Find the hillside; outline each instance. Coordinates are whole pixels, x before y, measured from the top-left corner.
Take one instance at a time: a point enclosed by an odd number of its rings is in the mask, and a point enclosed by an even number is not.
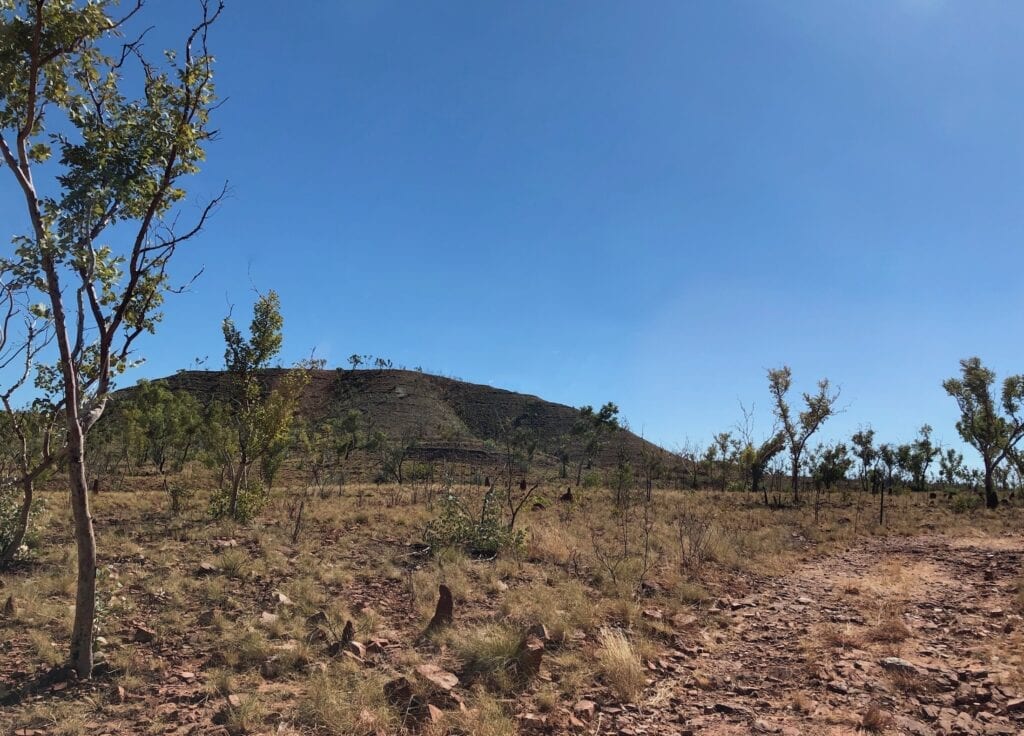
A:
[[[390,437],[416,440],[410,458],[425,461],[447,461],[487,465],[499,460],[503,426],[524,426],[536,431],[542,453],[541,462],[552,465],[557,463],[553,453],[559,438],[569,434],[579,414],[576,408],[544,400],[536,396],[414,371],[392,370],[339,370],[314,371],[302,398],[302,412],[307,417],[341,414],[353,409],[361,412],[366,432],[383,431]],[[183,371],[162,379],[170,388],[189,391],[204,403],[223,395],[227,389],[228,375],[220,371]],[[612,466],[623,456],[637,463],[644,455],[672,457],[669,453],[626,430],[620,430],[608,442],[596,463],[603,467]],[[280,379],[288,369],[273,369],[264,374],[270,384]]]

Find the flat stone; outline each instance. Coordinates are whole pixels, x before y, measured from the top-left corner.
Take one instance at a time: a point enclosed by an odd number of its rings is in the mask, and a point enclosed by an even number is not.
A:
[[[421,677],[443,691],[449,691],[459,684],[458,677],[452,673],[445,670],[434,664],[428,663],[416,667],[416,673]]]
[[[899,674],[914,675],[919,674],[920,670],[915,665],[904,659],[897,657],[886,657],[880,661],[880,665],[887,671],[901,673]]]

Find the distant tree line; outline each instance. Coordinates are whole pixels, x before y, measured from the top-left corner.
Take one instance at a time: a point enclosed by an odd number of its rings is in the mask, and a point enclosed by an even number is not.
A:
[[[801,394],[797,401],[790,400],[792,373],[788,366],[767,371],[774,426],[760,441],[753,436],[751,413],[744,409],[744,423],[737,429],[716,434],[706,446],[688,443],[677,451],[681,476],[690,487],[743,488],[761,496],[766,506],[782,505],[781,485],[784,478],[792,504],[801,504],[803,492],[811,491],[817,496],[838,487],[854,487],[873,494],[890,494],[899,489],[974,493],[992,510],[1000,505],[999,490],[1007,496],[1024,487],[1024,419],[1020,407],[1024,396],[1024,375],[1007,376],[997,390],[995,373],[974,357],[961,360],[960,376],[946,380],[942,387],[957,403],[961,415],[955,426],[961,438],[978,452],[982,467],[968,467],[962,454],[954,448],[944,448],[933,442],[933,427],[924,423],[915,439],[902,444],[876,442],[876,433],[870,426],[859,429],[846,441],[810,444],[825,422],[838,412],[839,391],[833,389],[827,379],[819,380],[815,391]],[[969,494],[963,503],[973,503]]]

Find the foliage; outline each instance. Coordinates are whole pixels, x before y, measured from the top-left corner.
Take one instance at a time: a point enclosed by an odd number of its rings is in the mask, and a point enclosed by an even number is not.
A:
[[[791,471],[791,482],[794,501],[799,501],[799,472],[802,455],[808,441],[828,418],[835,414],[839,391],[833,392],[827,378],[819,380],[817,392],[813,394],[804,392],[802,396],[806,408],[794,416],[793,410],[786,398],[792,386],[792,372],[788,365],[768,371],[769,387],[773,400],[774,413],[786,436],[790,455]]]
[[[815,485],[826,489],[830,489],[841,481],[845,479],[854,462],[849,456],[847,446],[843,443],[837,443],[832,445],[819,446],[812,455],[809,463]]]
[[[762,490],[762,480],[768,465],[786,447],[786,435],[779,430],[758,446],[748,440],[737,453],[737,461],[742,474],[749,482],[750,490],[755,494]],[[764,503],[768,505],[767,489],[764,489]]]
[[[854,448],[853,453],[860,462],[860,476],[863,492],[868,490],[870,472],[878,457],[878,451],[874,445],[875,431],[869,427],[853,434],[851,440]]]
[[[254,307],[248,338],[242,335],[230,317],[225,318],[222,327],[226,345],[225,364],[231,382],[228,400],[211,407],[207,422],[208,447],[230,481],[228,502],[223,504],[218,494],[210,508],[215,516],[229,515],[239,519],[252,516],[258,509],[293,440],[291,429],[302,392],[308,382],[308,368],[321,364],[312,362],[288,373],[270,389],[262,373],[279,351],[282,343],[283,320],[278,295],[271,291],[258,297]],[[252,478],[250,472],[255,463],[260,463],[261,479]]]
[[[159,64],[145,58],[141,38],[123,40],[125,24],[143,5],[119,12],[116,0],[53,1],[3,0],[0,4],[0,155],[24,205],[11,250],[0,256],[0,281],[29,318],[4,325],[25,327],[15,340],[36,374],[36,387],[53,417],[65,425],[25,477],[62,459],[67,472],[77,552],[78,581],[70,656],[79,678],[91,676],[95,609],[96,547],[88,490],[86,437],[104,412],[115,378],[137,362],[132,346],[141,335],[155,332],[166,295],[181,288],[172,283],[167,269],[178,247],[200,232],[225,191],[203,206],[189,225],[178,226],[186,194],[181,180],[197,172],[215,132],[209,117],[216,104],[207,34],[223,8],[201,1],[201,18],[187,35],[181,55],[167,50]],[[30,484],[23,484],[26,500],[31,496]],[[3,405],[11,412],[8,392]]]
[[[897,462],[901,470],[905,472],[910,478],[911,489],[922,492],[926,489],[927,481],[927,473],[931,464],[940,451],[931,441],[932,428],[926,424],[921,427],[918,438],[908,444],[900,445],[897,449]]]
[[[611,485],[616,506],[620,507],[628,505],[631,501],[631,496],[634,486],[635,477],[634,470],[630,462],[621,458],[612,474]]]
[[[166,489],[170,499],[171,504],[170,509],[172,515],[178,515],[185,511],[195,496],[195,488],[192,486],[179,480],[174,480],[167,483]]]
[[[216,489],[211,494],[209,504],[209,512],[212,517],[217,519],[229,517],[241,523],[249,523],[260,513],[265,506],[268,499],[267,489],[259,479],[250,479],[244,481],[236,488],[232,486],[223,486]]]
[[[951,503],[951,508],[954,513],[959,514],[967,513],[975,510],[981,507],[982,503],[981,497],[975,493],[962,491],[955,494]]]
[[[366,444],[366,449],[377,455],[379,471],[377,481],[384,483],[394,481],[401,485],[404,481],[404,466],[409,455],[418,442],[414,433],[406,433],[399,437],[392,437],[382,430],[376,430],[370,437]]]
[[[141,453],[150,460],[161,474],[168,470],[179,473],[187,461],[191,451],[195,449],[195,439],[202,422],[202,410],[198,401],[188,391],[172,391],[162,383],[141,380],[121,410],[122,427],[130,433],[134,427],[139,438]]]
[[[0,490],[0,550],[6,549],[9,544],[21,537],[20,542],[14,552],[12,559],[21,559],[28,555],[31,544],[35,541],[34,524],[42,509],[42,502],[36,499],[31,503],[28,524],[22,534],[20,520],[22,507],[20,495],[12,490]]]
[[[962,438],[979,452],[983,461],[986,505],[991,508],[998,507],[998,497],[995,491],[993,477],[997,468],[1013,455],[1024,434],[1024,414],[1020,411],[1024,397],[1024,375],[1011,375],[1004,379],[999,401],[994,394],[995,373],[983,365],[977,356],[960,360],[961,378],[951,378],[943,382],[943,388],[956,401],[961,414],[956,426]]]
[[[440,499],[440,510],[438,515],[428,523],[424,536],[425,542],[435,548],[458,547],[474,555],[492,556],[505,549],[520,549],[526,541],[524,531],[510,529],[504,520],[500,504],[493,487],[484,494],[479,515],[473,514],[463,501],[450,490]]]
[[[943,481],[949,486],[954,486],[964,478],[965,474],[964,458],[962,454],[957,451],[953,448],[947,448],[945,452],[939,457],[940,469],[940,475]]]
[[[302,453],[309,484],[318,491],[321,496],[325,495],[327,486],[333,482],[341,485],[343,481],[343,468],[351,453],[363,444],[362,415],[358,410],[350,410],[340,416],[332,416],[319,421],[313,420],[307,421],[298,426],[296,444]]]
[[[589,405],[584,406],[579,410],[579,414],[570,432],[577,445],[578,460],[576,486],[580,485],[584,468],[589,466],[604,446],[609,436],[620,428],[618,417],[619,409],[614,403],[608,402],[596,411]]]

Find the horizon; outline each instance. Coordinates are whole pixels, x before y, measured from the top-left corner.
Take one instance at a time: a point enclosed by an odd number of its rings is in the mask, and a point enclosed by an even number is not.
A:
[[[939,0],[865,3],[854,9],[804,2],[769,8],[741,2],[691,7],[656,2],[638,11],[603,2],[562,8],[534,2],[496,9],[465,3],[409,7],[396,3],[311,5],[291,14],[264,0],[229,6],[210,35],[223,105],[213,115],[221,134],[200,174],[185,183],[196,204],[229,180],[232,192],[198,240],[175,257],[176,278],[206,269],[187,294],[169,297],[157,334],[138,343],[147,364],[121,378],[122,385],[170,373],[204,356],[217,367],[223,350],[219,324],[231,307],[243,323],[255,290],[280,292],[285,323],[284,365],[314,354],[340,366],[350,353],[364,353],[577,407],[614,400],[635,431],[667,449],[732,429],[742,418],[740,403],[755,407],[758,436],[772,425],[765,371],[788,363],[798,393],[825,376],[842,389],[843,413],[826,423],[820,440],[846,440],[860,426],[871,425],[881,441],[905,442],[930,423],[936,441],[977,460],[955,432],[956,406],[940,386],[962,359],[976,354],[1001,377],[1023,370],[1014,328],[1024,303],[1011,278],[1021,267],[1023,137],[1015,124],[1024,106],[1014,71],[1024,56],[1016,42],[1024,11],[1015,7],[969,8]],[[148,7],[155,29],[145,42],[152,53],[192,21],[195,3]]]

